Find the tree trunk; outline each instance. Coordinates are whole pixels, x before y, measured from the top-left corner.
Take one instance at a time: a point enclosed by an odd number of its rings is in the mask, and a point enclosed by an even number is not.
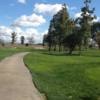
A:
[[[86,50],[87,50],[89,46],[88,45],[88,38],[86,37],[84,37],[84,46]]]
[[[51,51],[51,44],[49,44],[49,51]]]
[[[100,43],[99,45],[99,50],[100,48]]]
[[[62,46],[60,42],[59,47],[59,52],[63,51],[62,50]]]
[[[79,45],[79,55],[81,55],[81,45]]]
[[[70,49],[69,52],[70,56],[72,53],[73,49]]]
[[[56,51],[56,43],[54,46],[54,51]]]

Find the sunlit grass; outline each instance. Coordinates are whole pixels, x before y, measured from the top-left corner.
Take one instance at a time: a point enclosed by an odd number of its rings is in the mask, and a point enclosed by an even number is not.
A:
[[[99,79],[100,73],[100,51],[98,50],[86,50],[88,51],[83,51],[81,56],[77,55],[67,56],[69,55],[61,55],[53,53],[52,55],[47,53],[41,52],[33,52],[25,57],[25,62],[29,67],[30,70],[32,74],[33,80],[38,88],[41,92],[46,93],[48,100],[82,100],[79,98],[91,98],[87,100],[96,100],[97,96],[98,98],[98,93],[100,93],[100,77]]]

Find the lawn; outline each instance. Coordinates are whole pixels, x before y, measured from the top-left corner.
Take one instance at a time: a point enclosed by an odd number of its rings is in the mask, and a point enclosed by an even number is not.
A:
[[[81,56],[77,55],[73,55],[71,56],[60,54],[59,56],[58,52],[56,55],[55,53],[51,55],[46,52],[42,51],[35,51],[25,56],[24,60],[25,62],[28,66],[32,74],[33,80],[40,92],[45,93],[48,99],[49,100],[97,100],[100,94],[100,51],[98,50],[88,50],[82,52]]]
[[[12,55],[19,52],[27,52],[28,51],[29,52],[33,50],[32,48],[23,48],[19,47],[21,48],[17,47],[19,48],[0,48],[0,60],[4,59],[4,58]]]

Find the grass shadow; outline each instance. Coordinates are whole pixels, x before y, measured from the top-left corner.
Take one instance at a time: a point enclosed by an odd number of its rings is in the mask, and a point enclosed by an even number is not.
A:
[[[53,56],[51,55],[56,56],[80,56],[80,54],[78,53],[74,53],[70,54],[67,52],[41,52],[41,54],[49,55]]]

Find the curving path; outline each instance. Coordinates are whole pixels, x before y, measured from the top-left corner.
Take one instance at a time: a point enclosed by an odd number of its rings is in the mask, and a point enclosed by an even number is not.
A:
[[[25,66],[23,62],[23,59],[24,55],[28,54],[26,53],[20,53],[15,55],[14,55],[5,59],[0,62],[0,100],[43,100],[43,96],[39,93],[33,84],[32,79],[32,78],[29,71],[28,70]]]

